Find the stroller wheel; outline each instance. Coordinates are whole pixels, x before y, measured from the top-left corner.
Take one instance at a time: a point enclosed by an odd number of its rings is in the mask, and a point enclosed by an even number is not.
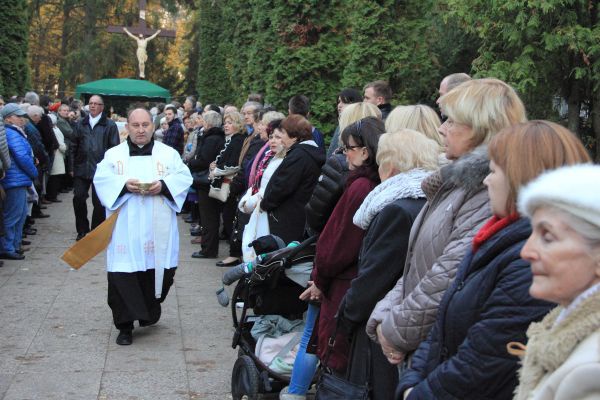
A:
[[[259,373],[251,357],[244,355],[237,359],[233,367],[231,383],[231,391],[233,400],[240,400],[245,397],[249,400],[258,400],[259,384]]]

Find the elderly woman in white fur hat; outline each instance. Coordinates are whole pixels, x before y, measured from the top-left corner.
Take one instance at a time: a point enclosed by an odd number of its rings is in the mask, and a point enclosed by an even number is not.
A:
[[[600,166],[580,165],[558,169],[543,175],[523,190],[519,200],[520,212],[531,217],[533,230],[520,255],[531,263],[533,278],[529,293],[534,297],[560,304],[540,322],[531,324],[527,332],[529,339],[520,373],[520,382],[515,399],[521,400],[600,399],[600,192],[596,184],[600,181]]]

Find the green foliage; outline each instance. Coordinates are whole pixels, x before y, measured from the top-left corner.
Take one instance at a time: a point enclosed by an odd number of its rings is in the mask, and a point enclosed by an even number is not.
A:
[[[437,86],[439,78],[439,64],[431,47],[437,38],[430,35],[435,2],[427,0],[409,0],[400,2],[392,0],[376,2],[362,0],[355,3],[350,11],[350,41],[347,47],[350,57],[344,71],[344,86],[362,87],[366,82],[378,79],[389,80],[397,102],[422,102],[429,99],[433,88]]]
[[[30,74],[27,57],[29,41],[28,42],[29,24],[27,0],[15,0],[9,7],[5,7],[0,14],[0,57],[0,88],[5,95],[9,96],[23,93],[30,88]]]
[[[522,95],[526,101],[530,116],[536,118],[559,118],[552,106],[557,97],[574,99],[570,104],[579,107],[583,99],[593,97],[582,88],[600,89],[600,27],[597,23],[597,12],[588,0],[511,0],[500,2],[490,2],[486,0],[448,0],[450,15],[461,23],[469,33],[476,34],[480,39],[479,54],[472,64],[478,76],[493,76],[511,83]],[[574,117],[579,119],[579,112],[574,112]]]
[[[224,56],[224,70],[228,78],[200,80],[203,69],[216,66],[206,66],[199,71],[198,90],[201,94],[220,93],[223,100],[241,105],[250,91],[263,93],[266,102],[285,112],[289,98],[296,94],[303,94],[311,98],[311,120],[326,133],[332,133],[337,123],[336,101],[338,92],[346,86],[361,89],[365,83],[377,79],[389,80],[395,95],[395,103],[432,102],[443,71],[457,72],[454,65],[460,65],[462,71],[469,69],[474,45],[469,42],[465,45],[455,43],[442,47],[439,32],[463,32],[443,20],[436,1],[405,0],[400,2],[389,0],[375,2],[364,0],[291,1],[273,0],[233,0],[225,2],[200,1],[200,19],[205,7],[221,7],[221,19],[217,24],[220,30],[218,38],[214,32],[200,37],[200,52],[205,47],[213,48],[210,42],[216,40],[219,44],[215,53],[208,52],[212,62]],[[452,64],[440,62],[440,56],[453,60]],[[209,26],[200,29],[210,30]]]
[[[210,103],[223,104],[228,101],[231,92],[228,86],[229,77],[225,68],[224,55],[219,49],[220,45],[221,32],[223,28],[221,22],[222,11],[220,2],[215,2],[211,0],[200,0],[199,4],[198,35],[199,43],[197,66],[198,70],[197,81],[197,88],[200,100],[204,103]]]

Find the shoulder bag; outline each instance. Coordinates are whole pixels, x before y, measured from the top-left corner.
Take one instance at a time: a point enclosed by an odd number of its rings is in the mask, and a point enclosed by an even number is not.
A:
[[[370,374],[371,365],[370,350],[366,369],[367,382],[363,385],[357,384],[352,382],[348,379],[349,373],[347,368],[345,379],[337,376],[327,366],[329,358],[335,344],[335,340],[340,323],[338,318],[336,326],[328,341],[328,346],[322,364],[322,371],[317,384],[317,388],[315,400],[368,400],[370,391],[368,381]]]

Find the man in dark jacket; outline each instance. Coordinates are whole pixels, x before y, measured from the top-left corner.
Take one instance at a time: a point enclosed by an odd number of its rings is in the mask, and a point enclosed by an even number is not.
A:
[[[390,87],[388,82],[380,80],[368,83],[364,86],[364,101],[369,102],[377,106],[381,110],[382,114],[382,119],[384,122],[392,109],[392,107],[390,103],[392,95],[392,91]]]
[[[178,151],[180,155],[183,153],[184,141],[184,131],[179,119],[177,117],[177,110],[173,105],[168,105],[165,109],[165,115],[169,127],[168,127],[167,131],[163,132],[164,136],[163,139],[163,143],[173,148]]]
[[[116,124],[103,113],[104,103],[102,97],[95,95],[89,99],[89,115],[79,121],[75,128],[72,145],[69,151],[69,174],[73,176],[74,192],[73,204],[76,222],[77,240],[82,238],[91,230],[87,214],[87,200],[90,187],[92,185],[92,195],[93,209],[91,229],[93,229],[105,220],[105,211],[98,198],[92,184],[92,180],[95,173],[97,164],[104,158],[104,152],[120,143],[119,134]]]

